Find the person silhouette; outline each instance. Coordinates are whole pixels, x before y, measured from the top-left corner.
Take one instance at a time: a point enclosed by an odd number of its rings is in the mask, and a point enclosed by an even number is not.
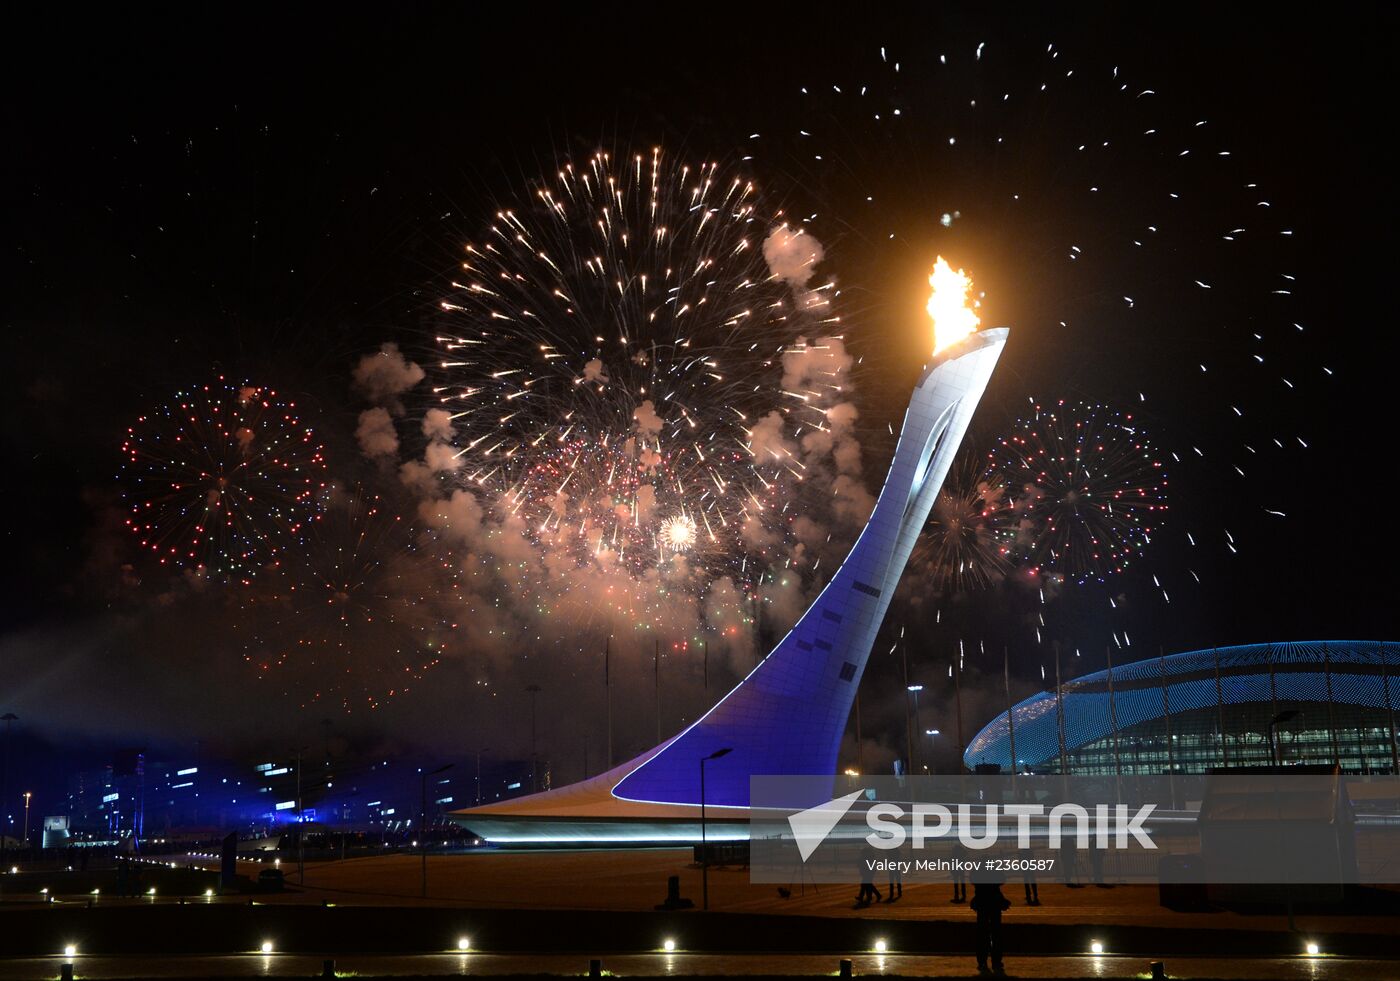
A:
[[[881,895],[874,883],[874,864],[880,854],[871,844],[866,844],[860,854],[860,865],[861,883],[856,902],[856,908],[865,908],[872,904],[881,902]]]
[[[1002,936],[1002,913],[1012,905],[1001,891],[1003,878],[1000,874],[991,872],[980,872],[974,875],[974,893],[970,906],[976,912],[977,935],[976,955],[979,973],[1004,975]]]
[[[1090,853],[1091,876],[1095,885],[1100,888],[1109,888],[1104,879],[1104,851],[1096,846]]]
[[[952,848],[952,859],[953,865],[952,869],[953,891],[952,903],[962,903],[966,901],[966,872],[961,865],[966,856],[966,852],[960,841],[955,841]]]
[[[1061,876],[1065,885],[1071,888],[1079,888],[1081,884],[1076,881],[1077,869],[1077,848],[1072,839],[1066,838],[1061,846],[1060,855]]]
[[[903,875],[903,857],[904,853],[902,849],[898,849],[889,854],[890,863],[889,868],[888,891],[885,901],[891,903],[902,897]]]

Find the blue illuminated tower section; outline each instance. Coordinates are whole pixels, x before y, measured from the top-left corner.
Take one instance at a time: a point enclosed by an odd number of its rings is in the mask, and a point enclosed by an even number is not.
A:
[[[621,800],[673,804],[699,803],[699,760],[722,748],[732,751],[721,766],[711,767],[706,776],[706,803],[716,806],[749,806],[749,776],[771,774],[829,775],[835,772],[838,750],[854,697],[876,635],[917,538],[929,514],[1006,341],[1008,328],[995,328],[970,335],[936,355],[914,390],[888,476],[869,521],[842,566],[790,632],[742,682],[695,724],[638,759],[613,770],[613,796]]]

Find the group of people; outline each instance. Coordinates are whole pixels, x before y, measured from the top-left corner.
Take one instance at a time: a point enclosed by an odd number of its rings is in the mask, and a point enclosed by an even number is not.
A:
[[[903,874],[899,853],[895,853],[890,860],[888,876],[888,893],[882,895],[875,884],[875,861],[885,857],[868,844],[861,852],[861,884],[856,898],[855,909],[866,908],[873,903],[894,902],[902,898]]]

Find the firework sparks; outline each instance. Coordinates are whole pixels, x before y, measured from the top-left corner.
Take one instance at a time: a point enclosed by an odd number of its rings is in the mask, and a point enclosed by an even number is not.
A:
[[[159,562],[213,577],[246,580],[277,560],[298,540],[317,510],[317,493],[324,485],[325,459],[312,431],[297,418],[294,404],[280,399],[273,390],[252,385],[235,385],[221,378],[216,383],[177,394],[170,403],[138,419],[128,430],[122,448],[125,460],[121,476],[129,512],[126,523],[141,547]]]
[[[676,552],[686,551],[693,547],[697,540],[697,527],[693,519],[686,515],[680,515],[668,519],[661,524],[660,539],[663,547]]]
[[[841,213],[880,265],[903,262],[898,249],[932,240],[945,250],[970,244],[996,249],[1000,268],[1013,271],[1048,332],[1054,324],[1072,333],[1087,366],[1108,351],[1120,356],[1111,370],[1119,376],[1139,369],[1121,358],[1140,338],[1161,336],[1180,343],[1150,344],[1153,359],[1174,359],[1184,384],[1140,395],[1157,420],[1172,419],[1175,431],[1158,431],[1164,456],[1207,483],[1222,478],[1245,483],[1249,492],[1232,496],[1256,514],[1278,520],[1276,472],[1301,466],[1307,434],[1276,430],[1283,418],[1302,418],[1294,396],[1307,390],[1322,399],[1333,376],[1296,306],[1309,284],[1299,270],[1295,230],[1240,148],[1229,146],[1227,128],[1102,50],[975,44],[962,49],[897,57],[894,47],[874,49],[855,77],[804,80],[796,86],[793,125],[786,133],[754,133],[749,145],[755,158],[795,159],[841,191],[841,197],[812,202]],[[934,269],[935,297],[960,286],[954,268]],[[1222,325],[1226,334],[1188,337],[1193,323]],[[1232,555],[1248,542],[1243,532],[1220,547]],[[1266,390],[1276,388],[1267,405],[1240,404]],[[908,174],[938,174],[938,180],[907,181]],[[1101,278],[1097,290],[1080,288],[1090,275]],[[937,345],[951,342],[940,321]]]
[[[986,587],[1001,581],[1012,571],[1016,537],[1025,530],[1018,525],[1025,519],[1014,510],[1003,475],[980,468],[975,457],[965,457],[946,479],[918,545],[914,560],[916,567],[924,570],[920,580],[931,582],[938,590],[959,591]]]
[[[999,441],[989,458],[988,471],[1005,474],[1011,489],[1014,510],[1034,525],[1034,534],[1020,537],[1027,558],[1038,570],[1082,583],[1123,572],[1143,549],[1166,514],[1168,481],[1162,462],[1155,457],[1153,444],[1131,416],[1100,405],[1060,401],[1051,407],[1037,406],[1032,416],[1018,421],[1010,434]]]
[[[451,622],[445,613],[452,594],[442,593],[415,545],[414,531],[373,492],[331,483],[319,494],[321,510],[309,523],[303,545],[279,564],[276,576],[262,577],[253,589],[238,591],[239,614],[232,622],[243,647],[243,658],[264,679],[307,704],[332,704],[344,710],[378,707],[387,698],[403,694],[440,662],[450,648]]]
[[[848,365],[832,355],[840,346],[832,283],[810,284],[822,247],[803,230],[783,224],[779,213],[761,213],[754,184],[714,163],[686,166],[655,149],[639,155],[598,153],[581,166],[565,162],[552,178],[536,182],[526,203],[500,211],[484,239],[470,245],[444,310],[434,407],[425,423],[433,469],[483,500],[497,520],[517,524],[535,548],[582,568],[597,563],[638,576],[683,554],[712,578],[725,574],[751,586],[764,569],[778,562],[813,462],[803,439],[833,443],[830,409],[841,399]]]

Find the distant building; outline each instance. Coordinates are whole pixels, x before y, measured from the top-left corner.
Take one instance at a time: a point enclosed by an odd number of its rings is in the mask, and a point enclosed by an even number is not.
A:
[[[232,830],[249,835],[277,835],[286,826],[303,822],[329,828],[358,830],[392,838],[418,835],[423,787],[417,766],[387,759],[357,764],[315,756],[263,759],[255,763],[200,762],[174,763],[148,760],[140,750],[115,753],[112,764],[74,774],[69,778],[65,812],[61,817],[66,830],[65,843],[116,843],[134,835],[143,840],[182,839],[197,833],[206,838]],[[452,769],[429,778],[425,817],[430,829],[444,825],[444,813],[461,807],[508,800],[531,792],[531,763],[527,760],[486,760],[459,761]],[[540,763],[540,779],[548,784],[548,763]],[[45,839],[60,841],[57,829]]]
[[[107,766],[74,774],[68,781],[66,839],[76,842],[115,841],[134,835],[145,837],[176,826],[196,824],[213,816],[209,813],[201,814],[199,766],[192,763],[185,765],[146,760],[144,752],[120,751]]]
[[[1396,759],[1396,710],[1400,708],[1400,651],[1394,643],[1375,641],[1311,641],[1238,646],[1192,651],[1124,664],[1063,683],[1059,699],[1053,691],[1041,692],[998,716],[971,740],[963,757],[968,769],[991,763],[1010,773],[1013,742],[1018,772],[1089,774],[1201,773],[1213,766],[1267,765],[1276,757],[1281,764],[1338,762],[1344,771],[1356,773],[1393,773]]]

